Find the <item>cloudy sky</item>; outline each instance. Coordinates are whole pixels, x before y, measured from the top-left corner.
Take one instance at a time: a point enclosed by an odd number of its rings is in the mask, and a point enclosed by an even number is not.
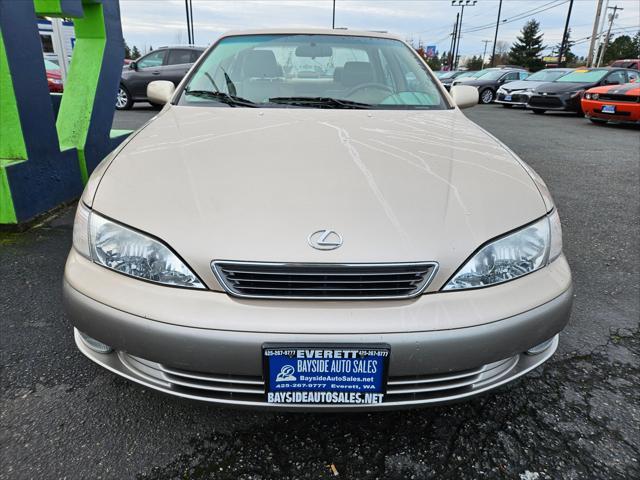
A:
[[[222,32],[233,29],[276,27],[331,27],[333,0],[193,0],[193,12],[196,44],[211,44]],[[386,1],[380,0],[336,0],[336,26],[352,29],[385,30],[427,45],[437,45],[439,52],[448,50],[453,23],[460,8],[451,6],[451,1],[437,0]],[[142,51],[151,46],[186,43],[185,0],[120,0],[124,36],[130,46],[136,45]],[[538,20],[545,35],[544,40],[550,49],[560,41],[569,4],[568,0],[503,0],[501,23],[498,40],[512,42],[525,22],[532,17]],[[478,0],[476,6],[465,8],[460,49],[462,55],[483,54],[483,40],[493,40],[499,0]],[[585,56],[589,44],[585,37],[591,35],[597,0],[575,0],[571,17],[572,39],[578,40],[573,52]],[[615,35],[627,33],[633,35],[640,27],[640,2],[636,0],[609,0],[610,7],[616,5],[624,9],[614,23]]]

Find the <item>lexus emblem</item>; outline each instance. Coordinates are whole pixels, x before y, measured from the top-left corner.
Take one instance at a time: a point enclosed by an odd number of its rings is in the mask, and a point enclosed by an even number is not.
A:
[[[336,231],[328,229],[322,229],[324,230],[319,230],[309,235],[308,240],[309,245],[314,248],[320,250],[331,250],[339,248],[343,242],[342,238]]]

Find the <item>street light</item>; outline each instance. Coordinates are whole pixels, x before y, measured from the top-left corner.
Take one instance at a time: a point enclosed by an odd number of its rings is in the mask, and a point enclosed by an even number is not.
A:
[[[461,7],[461,10],[459,24],[457,31],[458,32],[457,37],[454,54],[453,61],[453,69],[457,69],[458,65],[458,57],[460,41],[462,31],[461,30],[463,18],[464,10],[465,7],[471,7],[477,5],[477,0],[452,0],[451,6],[457,7]]]

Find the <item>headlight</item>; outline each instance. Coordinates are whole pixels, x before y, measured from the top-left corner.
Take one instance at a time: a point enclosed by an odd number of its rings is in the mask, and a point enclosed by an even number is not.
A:
[[[74,248],[81,254],[98,264],[126,275],[166,285],[204,289],[205,287],[191,270],[166,246],[159,241],[148,236],[102,217],[86,207],[80,201],[75,219],[73,237]]]
[[[591,98],[591,94],[589,93],[585,93],[584,98],[588,100],[592,99]]]
[[[562,235],[559,217],[555,208],[554,211],[540,220],[517,231],[490,242],[484,246],[473,256],[463,266],[446,285],[442,290],[452,290],[484,287],[505,282],[538,270],[557,258],[562,253]]]
[[[570,97],[572,97],[572,98],[580,95],[585,90],[577,90],[579,91],[575,91],[569,92]]]

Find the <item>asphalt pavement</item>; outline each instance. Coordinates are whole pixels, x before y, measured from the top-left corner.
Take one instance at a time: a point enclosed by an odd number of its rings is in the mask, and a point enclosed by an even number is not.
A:
[[[640,221],[640,133],[637,129],[595,125],[574,115],[550,114],[542,116],[494,105],[467,109],[468,116],[503,141],[544,177],[557,203],[563,224],[565,248],[575,279],[575,303],[570,323],[561,336],[559,351],[546,365],[498,391],[458,404],[418,410],[369,414],[279,414],[222,408],[173,398],[128,382],[93,364],[75,349],[71,327],[61,307],[61,281],[65,259],[71,244],[73,210],[69,208],[52,220],[21,234],[0,233],[0,344],[1,350],[0,479],[204,479],[310,479],[333,478],[382,479],[432,478],[587,479],[640,479]],[[148,106],[117,113],[114,128],[136,128],[158,112]]]

